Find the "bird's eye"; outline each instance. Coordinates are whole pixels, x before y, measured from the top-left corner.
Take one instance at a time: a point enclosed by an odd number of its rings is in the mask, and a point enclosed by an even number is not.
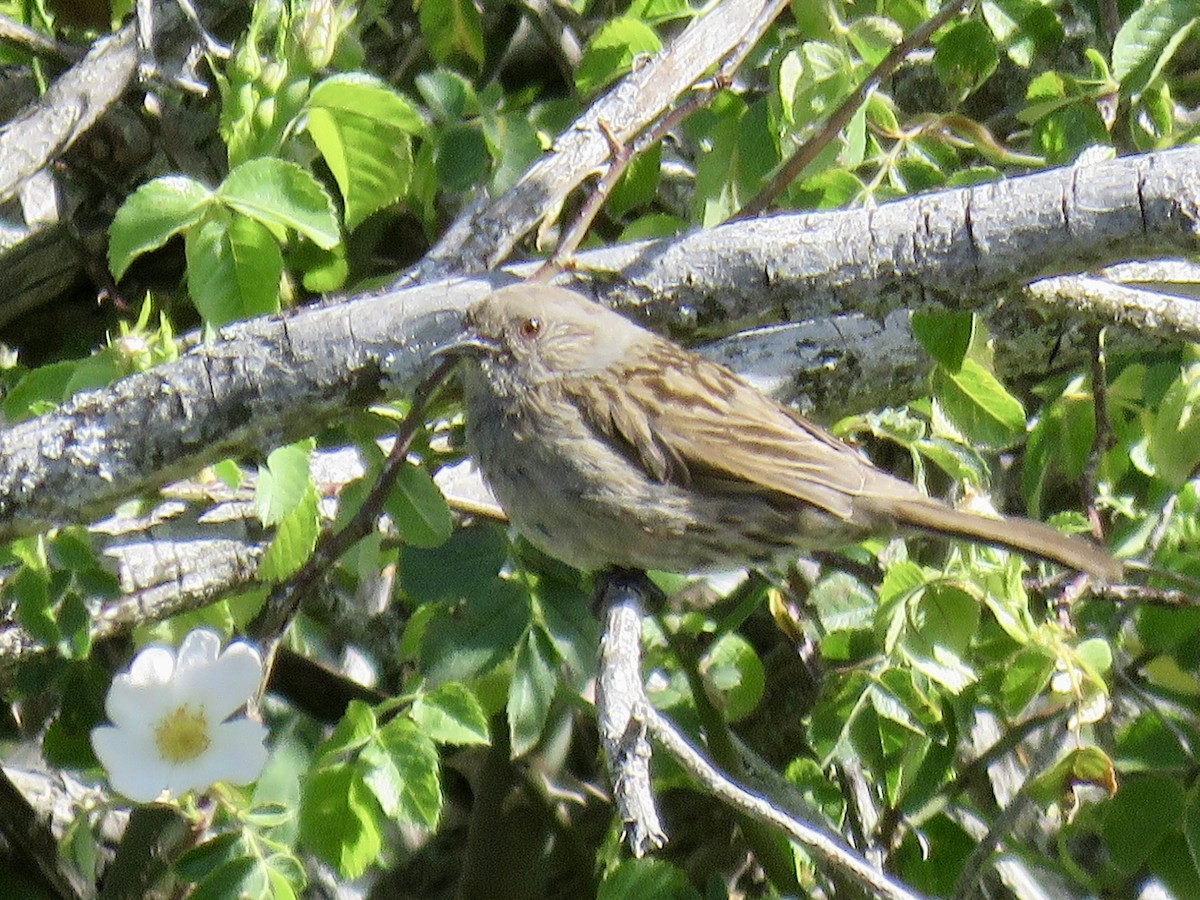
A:
[[[531,339],[541,332],[542,324],[538,318],[534,317],[523,319],[518,328],[518,334],[524,339]]]

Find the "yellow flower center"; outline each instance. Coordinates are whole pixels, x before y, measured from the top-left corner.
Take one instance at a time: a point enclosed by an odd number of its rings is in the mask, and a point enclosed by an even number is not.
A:
[[[174,764],[187,762],[199,756],[210,744],[208,725],[203,706],[193,709],[185,705],[163,717],[154,730],[156,745],[163,759]]]

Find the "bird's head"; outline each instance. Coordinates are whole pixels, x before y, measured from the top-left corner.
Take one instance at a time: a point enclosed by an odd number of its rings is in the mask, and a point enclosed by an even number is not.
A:
[[[494,385],[514,378],[521,385],[535,386],[564,376],[585,376],[603,371],[638,342],[651,339],[650,334],[624,318],[574,292],[562,288],[528,283],[505,287],[484,297],[468,310],[463,337],[447,350],[460,353],[475,364]]]

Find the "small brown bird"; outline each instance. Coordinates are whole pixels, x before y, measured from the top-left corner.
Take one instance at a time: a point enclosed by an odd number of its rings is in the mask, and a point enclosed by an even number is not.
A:
[[[839,548],[873,535],[919,531],[1006,547],[1111,580],[1120,579],[1122,565],[1099,547],[1031,520],[986,517],[956,510],[875,467],[854,449],[755,389],[734,373],[566,289],[522,283],[490,293],[468,312],[468,334],[451,349],[464,354],[468,443],[499,502],[518,531],[546,553],[584,571],[616,567],[686,572],[767,564],[796,551]]]

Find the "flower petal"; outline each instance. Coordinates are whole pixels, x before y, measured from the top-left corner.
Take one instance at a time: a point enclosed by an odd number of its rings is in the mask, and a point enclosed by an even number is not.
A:
[[[166,684],[170,681],[176,669],[176,658],[174,650],[168,647],[156,644],[147,646],[136,654],[125,677],[132,683],[138,685]]]
[[[214,724],[221,721],[246,703],[258,691],[263,673],[261,657],[253,646],[245,642],[233,642],[215,662],[203,667],[181,673],[178,694],[188,702],[202,705]]]
[[[252,782],[259,776],[267,760],[266,739],[269,731],[262,723],[246,718],[239,718],[221,724],[214,730],[211,751],[223,758],[222,771],[215,780],[226,781],[240,785]]]
[[[105,701],[105,710],[110,721],[119,726],[135,730],[153,728],[166,710],[174,704],[171,683],[137,683],[128,675],[118,675],[113,681]]]
[[[221,637],[216,631],[206,628],[197,628],[189,632],[184,638],[179,649],[176,675],[179,676],[195,668],[202,668],[216,661],[221,647]]]
[[[167,767],[154,751],[153,743],[144,741],[120,729],[109,727],[98,727],[91,732],[92,745],[97,757],[106,771],[111,785],[114,789],[135,802],[148,803],[156,800],[167,785]]]

